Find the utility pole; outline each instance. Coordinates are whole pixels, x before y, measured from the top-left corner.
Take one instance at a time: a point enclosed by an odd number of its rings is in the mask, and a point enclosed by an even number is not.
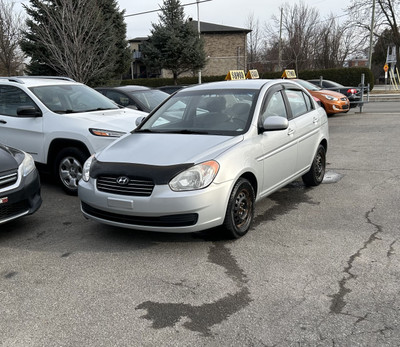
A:
[[[371,23],[370,34],[369,51],[368,64],[368,68],[371,69],[372,63],[372,51],[373,33],[374,24],[375,8],[375,0],[373,0],[372,10]]]
[[[283,12],[283,7],[281,7],[280,24],[279,38],[278,47],[278,70],[281,71],[282,69],[282,30]]]
[[[198,31],[199,39],[201,39],[201,33],[200,24],[199,7],[199,0],[196,0],[197,4],[197,17]],[[201,69],[199,69],[198,74],[198,83],[200,84],[202,83],[201,78]]]

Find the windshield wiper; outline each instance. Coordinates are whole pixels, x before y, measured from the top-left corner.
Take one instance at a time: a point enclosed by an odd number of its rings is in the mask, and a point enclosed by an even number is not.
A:
[[[96,109],[91,109],[79,111],[81,112],[85,112],[100,111],[110,110],[119,109],[117,108],[94,108]]]
[[[210,133],[206,131],[202,131],[190,130],[185,129],[181,130],[177,130],[165,131],[168,133],[185,134],[208,134]]]

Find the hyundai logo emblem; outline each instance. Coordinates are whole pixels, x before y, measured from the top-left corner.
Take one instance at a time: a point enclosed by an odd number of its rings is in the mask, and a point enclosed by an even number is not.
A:
[[[129,178],[125,176],[121,176],[117,178],[116,182],[120,185],[127,185],[129,182]]]

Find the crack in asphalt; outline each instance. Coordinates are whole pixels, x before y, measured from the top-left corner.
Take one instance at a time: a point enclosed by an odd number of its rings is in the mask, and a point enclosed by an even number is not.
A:
[[[346,286],[349,281],[358,277],[351,272],[355,260],[361,256],[361,252],[366,249],[372,243],[377,240],[381,240],[376,236],[380,233],[382,233],[382,227],[379,225],[373,222],[370,216],[374,211],[376,207],[374,207],[364,215],[366,219],[368,224],[372,225],[376,230],[375,232],[371,234],[369,238],[357,252],[350,256],[346,266],[342,271],[346,274],[339,282],[339,291],[335,294],[328,296],[332,298],[331,303],[330,312],[337,314],[342,314],[343,310],[347,303],[343,298],[352,291],[348,288]]]
[[[182,325],[189,330],[201,333],[205,336],[211,336],[211,327],[224,321],[230,316],[248,306],[252,300],[250,296],[250,292],[246,285],[247,281],[247,276],[240,267],[230,251],[226,246],[226,242],[215,242],[209,250],[208,261],[225,269],[227,276],[235,282],[240,290],[233,294],[228,293],[225,297],[211,303],[207,303],[200,305],[193,305],[181,303],[163,303],[150,301],[146,301],[136,306],[135,310],[147,310],[147,314],[140,317],[152,321],[153,329],[159,329],[168,327],[172,327],[184,318],[189,318]],[[182,283],[178,283],[177,286],[182,286]]]

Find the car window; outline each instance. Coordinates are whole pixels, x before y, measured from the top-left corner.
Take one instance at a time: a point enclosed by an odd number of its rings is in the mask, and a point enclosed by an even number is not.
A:
[[[123,106],[126,107],[132,105],[136,106],[134,102],[127,97],[127,96],[123,94],[112,90],[109,90],[105,92],[105,94],[106,96],[118,104]]]
[[[54,112],[62,114],[66,113],[85,112],[99,110],[118,109],[118,107],[115,103],[105,96],[90,88],[84,85],[76,84],[69,85],[51,85],[32,87],[30,89],[43,103],[49,109]]]
[[[235,135],[239,133],[243,133],[249,127],[251,120],[253,104],[256,99],[257,92],[253,90],[236,90],[231,90],[183,92],[174,95],[169,99],[149,118],[140,127],[137,131],[163,132],[200,133],[227,135]]]
[[[286,118],[288,118],[286,109],[282,93],[281,91],[276,91],[271,97],[268,102],[264,105],[264,109],[261,113],[261,122],[264,123],[264,122],[267,117],[274,116],[278,116]]]
[[[25,106],[32,106],[37,107],[31,98],[22,90],[16,87],[10,86],[0,86],[0,114],[10,116],[17,116],[17,111],[18,107]]]
[[[159,90],[153,89],[154,90],[135,91],[129,92],[132,97],[136,99],[146,110],[150,111],[154,109],[156,107],[169,96],[169,95]]]
[[[303,114],[308,112],[309,108],[309,107],[306,102],[305,96],[307,96],[300,90],[285,90],[286,95],[292,112],[293,117],[295,118]]]

